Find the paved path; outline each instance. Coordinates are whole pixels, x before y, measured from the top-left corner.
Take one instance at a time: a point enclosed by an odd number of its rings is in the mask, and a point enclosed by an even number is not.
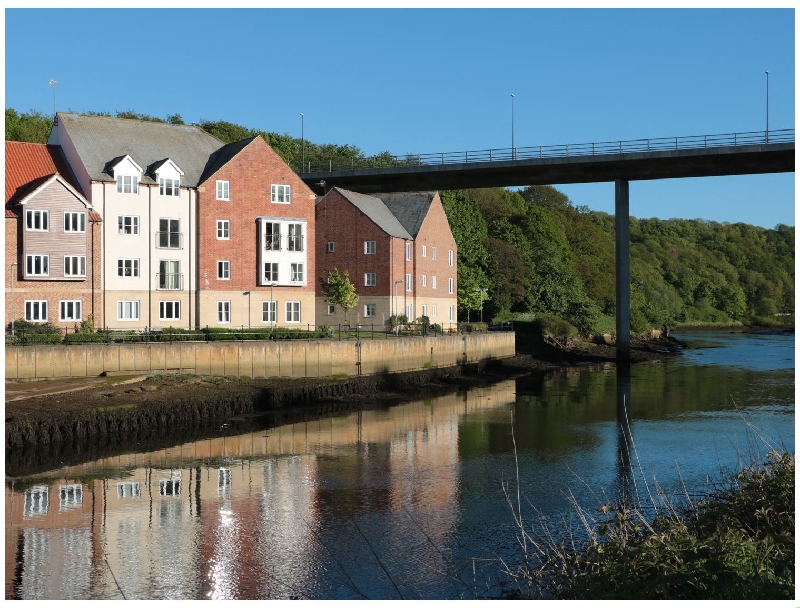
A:
[[[46,380],[30,381],[5,381],[5,402],[13,401],[35,397],[76,391],[103,386],[110,386],[138,382],[143,380],[148,376],[137,375],[133,376],[102,376]]]

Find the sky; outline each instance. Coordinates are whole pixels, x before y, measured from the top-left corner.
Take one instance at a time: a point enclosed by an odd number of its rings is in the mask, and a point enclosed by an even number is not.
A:
[[[354,145],[368,155],[387,151],[399,155],[511,147],[512,131],[516,147],[757,131],[764,131],[768,112],[770,129],[794,129],[795,87],[795,11],[791,8],[754,9],[462,8],[197,8],[153,9],[6,8],[5,14],[5,108],[51,114],[54,106],[60,111],[132,111],[163,117],[178,112],[187,123],[221,119],[254,129],[286,134],[320,144]],[[630,214],[637,217],[679,218],[748,223],[770,228],[780,223],[795,225],[795,174],[782,174],[630,182]],[[578,205],[613,214],[614,186],[607,184],[554,185]]]

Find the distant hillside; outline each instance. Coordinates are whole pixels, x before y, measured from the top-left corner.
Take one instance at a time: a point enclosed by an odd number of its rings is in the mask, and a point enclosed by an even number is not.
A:
[[[458,292],[460,316],[481,309],[480,289],[486,289],[487,300],[483,303],[484,319],[503,319],[547,315],[567,320],[584,334],[600,330],[615,313],[614,229],[613,216],[575,205],[561,192],[549,186],[531,186],[518,193],[499,188],[442,192],[442,199],[459,249]],[[735,322],[766,322],[777,313],[794,313],[794,227],[781,225],[772,230],[749,225],[673,219],[668,220],[631,218],[631,325],[634,332],[675,324],[729,324]],[[300,163],[302,141],[289,136],[255,130],[223,121],[201,121],[200,127],[227,143],[261,135],[286,162],[296,168]],[[6,108],[6,140],[45,142],[52,126],[52,118],[37,112],[22,113]],[[305,141],[305,160],[313,161],[364,159],[363,151],[352,145],[317,144]],[[184,124],[179,114],[158,118],[127,111],[113,114],[118,117]]]

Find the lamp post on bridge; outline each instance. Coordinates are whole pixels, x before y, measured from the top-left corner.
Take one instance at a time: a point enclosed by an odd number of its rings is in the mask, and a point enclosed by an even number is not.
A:
[[[515,136],[514,130],[515,132],[514,125],[514,103],[515,95],[511,93],[511,127],[512,159],[516,161],[515,139],[514,134]]]
[[[766,122],[765,139],[765,143],[768,143],[769,139],[768,140],[769,134],[769,70],[765,71],[766,77]]]

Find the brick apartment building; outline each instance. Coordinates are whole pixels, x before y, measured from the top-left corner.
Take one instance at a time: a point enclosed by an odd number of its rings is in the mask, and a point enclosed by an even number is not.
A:
[[[317,281],[324,280],[331,269],[347,270],[359,296],[357,307],[347,314],[349,324],[386,325],[392,315],[406,315],[410,321],[426,315],[432,324],[448,325],[456,323],[457,284],[456,247],[438,192],[379,193],[369,196],[334,187],[322,197],[317,197],[316,212],[317,246]],[[336,325],[345,322],[344,312],[318,294],[317,301],[317,325]]]
[[[49,322],[60,328],[73,328],[92,315],[96,327],[103,324],[101,269],[101,217],[79,191],[68,166],[58,147],[39,144],[7,141],[5,145],[6,160],[5,173],[6,204],[5,209],[6,308],[5,315],[6,325],[21,319],[33,322]]]

